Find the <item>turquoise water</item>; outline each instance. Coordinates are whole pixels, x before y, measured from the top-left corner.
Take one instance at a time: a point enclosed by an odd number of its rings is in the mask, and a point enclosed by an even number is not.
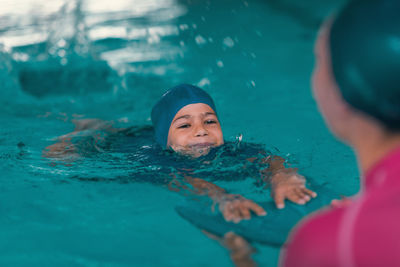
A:
[[[92,1],[2,1],[0,12],[0,159],[1,180],[0,185],[0,266],[232,266],[228,252],[216,242],[208,238],[198,229],[177,215],[174,208],[184,197],[152,184],[133,182],[113,182],[117,177],[138,176],[138,164],[122,153],[105,151],[93,145],[93,140],[84,139],[84,150],[95,151],[76,158],[72,155],[67,161],[53,160],[42,156],[46,147],[55,143],[56,138],[73,130],[72,119],[95,118],[114,121],[116,126],[148,125],[151,107],[164,90],[182,82],[197,84],[208,91],[216,101],[226,140],[233,141],[240,132],[246,141],[265,144],[267,148],[274,147],[294,162],[302,174],[322,183],[327,183],[338,192],[348,196],[358,190],[358,174],[352,152],[334,139],[325,127],[310,93],[309,79],[313,64],[313,43],[321,20],[344,1],[309,1],[302,3],[293,0],[245,1],[228,0],[212,1],[136,0]],[[252,199],[269,199],[267,193],[254,188],[250,180],[217,183]],[[259,251],[253,258],[262,266],[276,266],[279,248],[254,244]],[[151,164],[145,172],[150,177],[158,172]]]

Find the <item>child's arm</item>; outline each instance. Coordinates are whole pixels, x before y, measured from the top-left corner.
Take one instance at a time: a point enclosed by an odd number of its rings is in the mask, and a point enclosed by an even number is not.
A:
[[[57,142],[49,146],[47,146],[43,152],[43,156],[49,158],[54,158],[68,161],[72,161],[75,159],[80,157],[79,151],[76,147],[72,142],[72,137],[83,136],[90,136],[94,138],[96,143],[98,141],[102,138],[96,131],[102,131],[110,133],[114,133],[124,129],[118,129],[112,127],[112,122],[109,122],[98,119],[82,119],[80,120],[71,120],[75,127],[73,131],[67,134],[61,136],[57,138]],[[100,151],[100,149],[94,144],[95,148]]]
[[[305,187],[305,179],[302,175],[298,174],[296,168],[286,168],[284,165],[285,160],[279,156],[268,156],[267,158],[263,159],[263,163],[266,163],[270,166],[267,168],[262,170],[261,173],[264,182],[269,183],[271,187],[271,194],[278,208],[284,208],[284,201],[286,198],[295,203],[300,204],[304,204],[312,198],[317,197],[316,193],[310,190]]]
[[[252,258],[252,254],[257,252],[256,248],[252,246],[249,242],[239,235],[238,235],[233,232],[228,232],[222,237],[217,236],[206,231],[202,230],[204,234],[208,236],[208,237],[217,241],[223,246],[228,249],[231,258],[235,266],[241,267],[239,266],[253,267],[257,266],[257,265]]]
[[[244,219],[248,220],[251,216],[251,212],[253,212],[259,216],[263,216],[267,214],[264,209],[256,203],[237,194],[230,194],[226,192],[226,190],[212,183],[199,178],[194,178],[189,176],[185,176],[185,181],[190,184],[193,188],[190,192],[199,195],[208,195],[214,202],[214,203],[219,205],[219,209],[224,217],[226,221],[232,221],[237,223]],[[177,186],[183,189],[190,190],[187,186],[182,185],[178,182],[173,183],[175,187]],[[169,188],[172,190],[178,190],[175,188]],[[212,208],[214,209],[214,204]]]

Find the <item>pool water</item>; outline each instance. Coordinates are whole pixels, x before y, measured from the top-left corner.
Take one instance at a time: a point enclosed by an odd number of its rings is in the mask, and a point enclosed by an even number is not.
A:
[[[139,182],[133,178],[144,173],[151,179],[158,174],[156,165],[140,165],[138,157],[130,158],[124,153],[95,146],[90,138],[83,141],[82,156],[68,155],[63,160],[47,158],[45,148],[55,143],[58,137],[74,130],[72,119],[97,118],[114,122],[115,127],[124,127],[149,125],[151,107],[166,89],[183,82],[196,84],[208,91],[215,100],[226,140],[233,142],[238,134],[243,134],[243,141],[262,144],[289,158],[302,174],[322,184],[327,184],[340,194],[351,195],[358,191],[359,182],[355,159],[350,149],[335,140],[326,128],[310,93],[310,77],[313,65],[313,44],[320,24],[325,16],[343,4],[344,0],[302,2],[291,0],[246,1],[234,0],[207,1],[189,0],[142,0],[86,1],[2,0],[0,4],[0,169],[1,173],[0,188],[0,266],[232,266],[228,251],[177,214],[173,208],[185,197],[156,184]],[[215,181],[219,185],[252,199],[269,199],[268,192],[255,188],[253,182],[248,179],[240,181]],[[253,257],[260,266],[277,266],[279,248],[254,243],[258,251]]]

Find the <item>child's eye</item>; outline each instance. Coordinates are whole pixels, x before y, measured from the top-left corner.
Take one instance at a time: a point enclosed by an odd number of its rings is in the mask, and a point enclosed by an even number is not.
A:
[[[209,124],[213,124],[218,123],[214,120],[208,120],[204,123]]]
[[[190,124],[185,124],[178,126],[178,129],[189,128],[190,126]]]

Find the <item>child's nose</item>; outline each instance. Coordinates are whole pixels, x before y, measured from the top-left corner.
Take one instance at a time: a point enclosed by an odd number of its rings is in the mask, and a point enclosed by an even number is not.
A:
[[[203,136],[208,135],[208,132],[202,124],[201,125],[197,125],[197,127],[195,129],[195,136]]]

